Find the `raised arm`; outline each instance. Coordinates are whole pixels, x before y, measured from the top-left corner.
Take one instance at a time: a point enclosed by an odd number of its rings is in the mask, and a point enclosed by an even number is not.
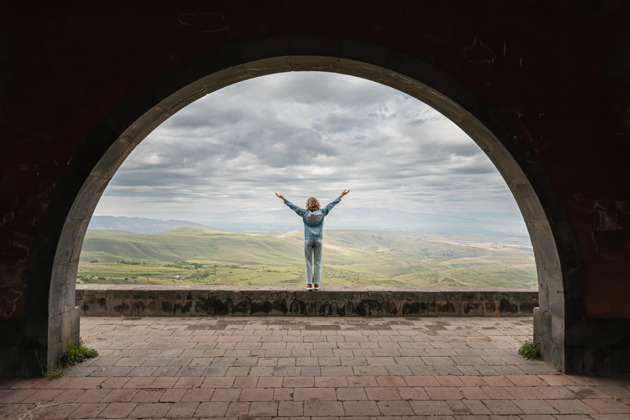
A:
[[[350,192],[350,190],[344,190],[341,195],[334,200],[321,210],[324,215],[327,215],[334,206],[340,202],[342,197]]]
[[[283,196],[277,193],[275,193],[277,197],[283,200],[286,205],[294,211],[300,216],[305,216],[303,215],[307,213],[307,210],[295,205],[289,201]]]

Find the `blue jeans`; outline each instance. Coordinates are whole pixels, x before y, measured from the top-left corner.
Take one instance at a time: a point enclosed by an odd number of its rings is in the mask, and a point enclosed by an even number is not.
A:
[[[322,251],[323,247],[321,238],[311,238],[309,239],[305,239],[304,244],[304,248],[306,267],[306,284],[320,284],[321,278],[321,267]]]

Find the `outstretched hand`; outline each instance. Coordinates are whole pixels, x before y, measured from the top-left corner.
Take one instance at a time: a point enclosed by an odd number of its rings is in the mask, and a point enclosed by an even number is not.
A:
[[[349,193],[351,191],[349,190],[344,190],[341,195],[340,197],[342,197]]]
[[[284,201],[286,200],[285,197],[277,193],[275,193],[277,197],[278,197]]]

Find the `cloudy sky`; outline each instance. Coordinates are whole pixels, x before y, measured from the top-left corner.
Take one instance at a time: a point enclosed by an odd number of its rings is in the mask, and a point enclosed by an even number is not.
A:
[[[211,94],[188,106],[163,124],[141,143],[120,168],[97,207],[94,215],[108,215],[196,221],[219,229],[291,230],[301,228],[301,221],[273,193],[278,192],[302,207],[309,196],[317,196],[324,206],[347,188],[351,191],[326,219],[327,229],[338,228],[468,233],[498,233],[527,235],[521,215],[505,183],[490,161],[474,142],[453,123],[425,104],[396,90],[362,79],[337,74],[303,72],[271,75],[238,83]]]

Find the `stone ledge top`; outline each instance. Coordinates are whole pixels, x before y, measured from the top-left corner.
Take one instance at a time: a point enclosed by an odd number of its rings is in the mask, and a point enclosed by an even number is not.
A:
[[[138,291],[231,291],[235,292],[250,291],[294,292],[298,291],[309,292],[300,286],[272,286],[242,285],[153,285],[141,284],[137,285],[95,284],[76,284],[76,290],[97,291],[117,290]],[[356,287],[334,286],[323,286],[321,290],[312,293],[331,292],[412,292],[420,293],[424,292],[433,293],[463,293],[467,292],[478,293],[510,292],[523,293],[537,293],[539,288],[533,287],[420,287],[390,287],[372,286]]]

